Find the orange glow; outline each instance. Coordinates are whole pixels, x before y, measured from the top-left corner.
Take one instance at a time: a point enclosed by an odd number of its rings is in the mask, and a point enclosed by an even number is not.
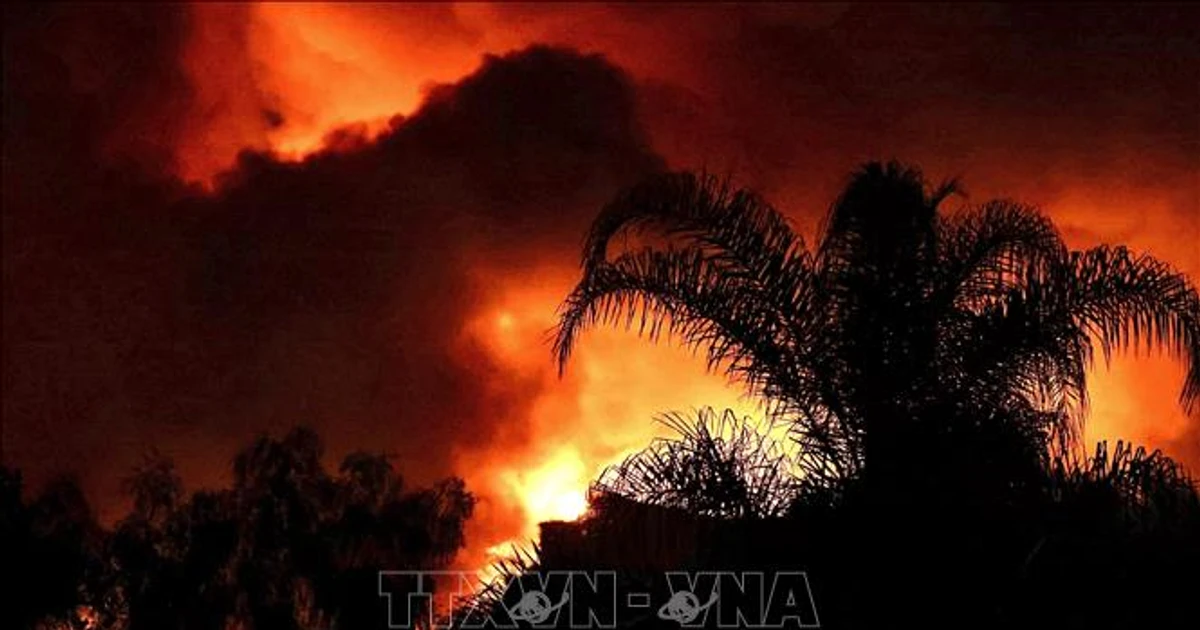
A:
[[[196,5],[197,25],[186,61],[197,92],[196,128],[178,146],[182,176],[203,182],[232,165],[240,149],[270,150],[294,160],[321,148],[329,132],[355,124],[369,137],[387,128],[390,119],[415,112],[430,84],[455,81],[477,68],[484,53],[498,54],[535,42],[570,44],[588,52],[599,50],[640,78],[669,78],[698,92],[714,89],[690,47],[676,45],[651,22],[621,21],[606,6],[590,5],[557,12],[526,11],[481,4],[411,6],[402,12],[368,4]],[[454,453],[456,469],[484,499],[469,538],[468,565],[509,544],[534,537],[539,520],[577,518],[583,511],[587,485],[604,468],[645,445],[662,431],[651,419],[658,412],[710,406],[754,414],[755,406],[719,376],[704,373],[703,361],[677,348],[654,346],[630,333],[604,328],[588,333],[562,382],[555,377],[547,338],[557,306],[578,271],[556,266],[515,279],[498,274],[486,280],[497,288],[465,334],[481,342],[500,368],[527,375],[545,391],[524,417],[510,420],[495,443]],[[924,164],[931,175],[964,173],[976,200],[1008,194],[1041,205],[1058,221],[1073,247],[1120,241],[1155,254],[1200,278],[1199,234],[1179,232],[1178,208],[1195,207],[1158,191],[1189,190],[1188,182],[1154,182],[1155,189],[1121,189],[1122,182],[1063,171],[1055,183],[1071,185],[1046,191],[1029,182],[1012,165],[938,160],[938,156],[901,156]],[[1101,363],[1092,374],[1093,409],[1087,434],[1089,440],[1123,437],[1159,446],[1180,438],[1188,421],[1175,403],[1183,369],[1167,358],[1118,358],[1107,371]],[[656,147],[675,167],[714,157],[713,129],[679,131],[652,127],[659,119],[647,118]],[[747,181],[787,207],[802,198],[807,208],[821,208],[829,197],[812,198],[768,178]],[[797,214],[797,227],[809,234],[817,217]]]
[[[414,33],[422,32],[419,24],[379,22],[382,12],[366,6],[268,3],[254,6],[254,19],[257,27],[252,34],[251,52],[256,58],[273,61],[263,79],[266,89],[280,96],[279,109],[284,123],[270,135],[272,148],[284,155],[297,157],[320,148],[328,131],[352,124],[364,124],[372,135],[385,129],[391,116],[413,112],[421,99],[421,88],[427,81],[456,78],[472,68],[470,64],[456,64],[442,51],[429,51]]]
[[[1164,192],[1172,188],[1146,184],[1121,186],[1119,182],[1091,182],[1080,176],[1080,184],[1043,201],[1072,248],[1085,248],[1104,243],[1126,245],[1132,249],[1149,253],[1171,263],[1194,278],[1200,277],[1200,234],[1187,234],[1196,229],[1177,214],[1184,204],[1176,202]],[[1190,421],[1177,402],[1186,371],[1182,362],[1157,349],[1148,351],[1144,346],[1114,355],[1107,364],[1099,352],[1089,375],[1090,412],[1085,430],[1085,440],[1089,447],[1099,441],[1114,442],[1119,439],[1165,450],[1196,467],[1200,462],[1186,460],[1190,453],[1177,449]]]
[[[298,160],[323,148],[331,131],[350,127],[370,138],[387,129],[392,118],[416,111],[430,86],[456,81],[477,68],[486,54],[499,55],[536,43],[571,46],[586,52],[601,52],[638,76],[656,79],[666,76],[695,78],[695,69],[687,51],[670,45],[650,24],[625,23],[627,28],[614,30],[603,25],[619,20],[608,6],[583,4],[566,11],[543,11],[528,7],[501,7],[475,3],[413,4],[398,10],[389,4],[318,3],[192,4],[194,29],[186,48],[185,67],[196,92],[192,128],[176,146],[181,178],[206,184],[234,164],[241,149],[269,150],[282,159]]]
[[[349,127],[369,139],[388,129],[392,118],[413,113],[431,85],[455,81],[477,68],[484,52],[503,52],[524,43],[484,41],[451,5],[412,5],[399,12],[389,5],[333,3],[263,3],[236,5],[199,3],[192,6],[194,26],[184,63],[196,91],[195,129],[178,146],[181,177],[204,183],[234,164],[238,152],[244,149],[269,150],[282,159],[298,160],[325,147],[330,132]],[[476,22],[489,14],[465,10]]]
[[[552,453],[547,461],[531,470],[515,471],[506,471],[501,476],[521,502],[530,521],[534,523],[554,520],[571,521],[581,517],[587,508],[586,491],[591,475],[577,450],[569,445]]]
[[[1186,369],[1177,361],[1165,356],[1156,355],[1140,357],[1117,357],[1106,367],[1101,359],[1089,375],[1089,390],[1092,409],[1085,432],[1088,444],[1106,440],[1112,443],[1119,439],[1153,447],[1167,445],[1183,437],[1189,420],[1178,405],[1177,398]]]
[[[480,275],[500,288],[494,303],[487,306],[467,334],[479,339],[504,369],[540,374],[548,385],[520,426],[503,432],[500,440],[483,448],[458,452],[455,465],[470,486],[486,498],[468,536],[470,547],[461,562],[468,567],[481,566],[490,556],[503,555],[537,537],[537,524],[546,520],[575,520],[586,510],[586,490],[602,471],[666,433],[653,418],[662,411],[687,411],[700,406],[737,409],[742,415],[755,415],[757,406],[721,376],[705,373],[703,360],[673,346],[653,344],[619,328],[599,328],[586,333],[561,382],[554,373],[547,332],[553,328],[556,307],[574,279],[575,269],[541,269],[534,275],[539,281],[518,283],[487,274]],[[508,433],[521,436],[506,440]]]

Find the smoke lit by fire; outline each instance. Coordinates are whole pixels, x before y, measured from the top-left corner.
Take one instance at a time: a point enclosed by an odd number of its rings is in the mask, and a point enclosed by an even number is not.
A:
[[[1098,94],[1094,88],[1142,72],[1143,63],[1117,55],[1100,67],[1071,65],[1107,48],[1101,33],[1067,59],[1029,59],[1014,51],[1010,68],[988,60],[1002,44],[971,41],[971,29],[993,18],[986,13],[958,22],[928,14],[870,16],[844,7],[723,9],[426,5],[271,4],[199,5],[188,7],[174,53],[186,96],[138,103],[142,110],[169,109],[149,132],[113,111],[120,146],[143,140],[168,152],[171,175],[205,188],[213,201],[181,205],[229,230],[207,242],[201,282],[227,282],[220,265],[258,247],[238,240],[244,234],[275,237],[290,227],[238,214],[282,190],[253,188],[254,168],[238,162],[241,151],[269,153],[273,160],[346,182],[347,204],[377,202],[353,197],[361,169],[374,169],[371,182],[403,177],[421,226],[406,246],[431,250],[397,262],[372,249],[383,265],[429,266],[403,276],[412,290],[394,297],[364,280],[373,302],[346,288],[349,307],[313,315],[278,314],[268,298],[252,321],[286,323],[244,343],[262,345],[247,376],[223,371],[241,347],[212,351],[213,372],[194,366],[196,378],[231,380],[211,398],[252,389],[263,399],[238,413],[272,416],[263,426],[206,429],[201,417],[180,437],[161,429],[162,447],[201,483],[217,480],[228,450],[256,431],[306,419],[274,416],[272,402],[309,389],[334,392],[286,408],[316,414],[334,452],[356,447],[389,448],[410,438],[408,427],[429,438],[406,451],[418,467],[437,461],[462,477],[482,499],[465,562],[477,562],[496,544],[531,538],[540,520],[577,518],[584,510],[587,485],[603,469],[662,433],[651,418],[660,411],[710,406],[754,414],[755,405],[693,355],[616,329],[591,331],[560,381],[551,362],[548,340],[557,305],[576,277],[575,250],[587,221],[614,186],[638,173],[618,171],[639,150],[651,151],[671,167],[708,167],[761,190],[788,212],[808,238],[848,169],[862,159],[894,156],[920,164],[934,177],[962,175],[973,200],[1006,195],[1041,205],[1058,221],[1073,247],[1114,241],[1152,252],[1200,279],[1200,206],[1195,81],[1196,71],[1176,68],[1159,93],[1118,86]],[[471,128],[478,116],[461,114],[466,82],[492,91],[513,78],[500,67],[487,79],[477,76],[485,55],[506,55],[541,42],[605,56],[600,62],[628,81],[610,119],[581,131],[584,145],[609,132],[631,148],[576,147],[574,138],[526,139],[527,129]],[[1165,357],[1119,358],[1093,372],[1091,438],[1147,442],[1200,467],[1197,425],[1174,404],[1183,369]],[[408,375],[418,373],[447,388],[436,392],[461,418],[422,408],[411,417],[353,399],[405,400]],[[294,273],[331,274],[331,286],[341,285],[339,252],[306,260],[316,268],[278,271],[255,259],[230,273],[260,274],[273,283]],[[185,403],[156,392],[147,403],[132,395],[89,421],[116,424],[131,409],[169,410]],[[480,166],[395,175],[424,168],[426,152],[454,165],[459,143],[480,149]],[[1071,66],[1073,84],[1059,88],[1023,75],[1037,62]],[[56,388],[53,369],[4,390],[32,401]],[[8,444],[40,433],[14,426],[43,420],[6,402]],[[577,106],[562,135],[600,104],[557,93],[552,98]],[[1026,52],[1039,54],[1037,26],[1060,18],[1021,14],[1031,24]],[[522,184],[550,192],[504,190],[512,164],[524,165]],[[442,140],[425,138],[426,129],[446,130],[446,119],[467,130]],[[352,217],[366,234],[383,221],[367,210]],[[117,478],[128,461],[92,462],[108,478]],[[54,448],[30,454],[65,466],[71,456]],[[893,42],[907,24],[928,47]],[[583,61],[578,62],[580,82],[608,76]],[[126,437],[118,451],[130,456],[150,438]],[[81,323],[82,346],[110,351]],[[148,325],[175,341],[175,318]],[[536,176],[540,157],[557,177],[571,181],[543,181]],[[339,418],[361,412],[374,424],[343,426]],[[404,148],[401,154],[365,150],[388,142]],[[1163,102],[1175,108],[1171,123],[1158,124]],[[285,245],[307,253],[311,242],[299,237]],[[371,332],[345,339],[342,330],[363,326]],[[466,388],[482,402],[456,403]],[[126,361],[115,348],[102,365]],[[162,285],[184,282],[164,269]],[[425,338],[437,327],[452,327],[443,337]],[[169,352],[162,365],[187,364]],[[331,154],[350,156],[343,162],[320,162]],[[558,155],[535,155],[553,142]],[[212,227],[201,222],[179,239]],[[485,114],[510,106],[498,98]],[[252,286],[228,300],[257,295]],[[284,177],[267,166],[262,177]],[[637,120],[621,117],[628,104]]]

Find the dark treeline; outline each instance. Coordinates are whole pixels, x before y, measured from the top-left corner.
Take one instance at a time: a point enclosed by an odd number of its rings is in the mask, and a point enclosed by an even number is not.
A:
[[[460,479],[448,479],[428,488],[407,488],[386,455],[361,452],[348,455],[335,473],[322,467],[322,444],[314,432],[297,428],[282,438],[260,437],[235,456],[231,488],[186,494],[171,460],[151,453],[125,482],[133,510],[110,530],[99,526],[78,485],[68,477],[52,483],[34,497],[23,497],[20,474],[3,469],[0,511],[4,606],[0,609],[0,628],[126,628],[133,630],[252,628],[378,628],[384,612],[378,589],[378,570],[445,568],[464,543],[463,526],[475,504]]]

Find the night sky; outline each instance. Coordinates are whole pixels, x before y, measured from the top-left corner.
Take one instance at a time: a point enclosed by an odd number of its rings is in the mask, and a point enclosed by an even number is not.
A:
[[[190,486],[220,483],[234,450],[257,433],[307,424],[319,429],[334,456],[361,447],[391,451],[410,478],[460,474],[484,499],[472,545],[487,545],[524,532],[538,475],[567,479],[578,492],[599,467],[650,439],[653,411],[735,401],[738,395],[685,354],[615,332],[593,333],[563,380],[555,374],[547,340],[556,305],[574,281],[583,232],[595,212],[618,188],[663,168],[704,168],[761,191],[808,237],[851,170],[863,160],[896,158],[920,165],[931,178],[961,177],[971,202],[1002,195],[1038,205],[1056,220],[1073,247],[1126,242],[1200,278],[1200,10],[1186,6],[1025,6],[614,7],[589,6],[23,6],[4,9],[3,198],[3,457],[37,484],[62,471],[77,473],[104,519],[120,511],[120,477],[152,446],[176,458]],[[1200,418],[1186,418],[1175,403],[1183,368],[1161,357],[1120,360],[1094,377],[1091,439],[1123,436],[1156,446],[1200,469]]]

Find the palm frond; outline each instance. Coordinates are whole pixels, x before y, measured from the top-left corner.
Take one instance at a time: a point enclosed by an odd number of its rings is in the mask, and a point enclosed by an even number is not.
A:
[[[665,334],[676,336],[686,347],[705,349],[710,370],[722,365],[728,373],[742,377],[751,388],[758,389],[775,400],[810,390],[802,386],[803,364],[792,350],[803,345],[804,328],[784,318],[765,304],[757,287],[727,274],[700,250],[691,248],[683,250],[643,250],[625,254],[614,261],[601,263],[589,269],[563,305],[554,349],[561,369],[566,362],[581,330],[588,325],[623,322],[629,328],[636,322],[638,332],[654,340]]]
[[[812,299],[813,261],[802,240],[789,226],[786,218],[755,193],[746,189],[735,189],[729,182],[710,175],[681,172],[654,176],[622,192],[600,212],[589,231],[583,251],[584,273],[608,260],[610,243],[618,234],[654,229],[678,241],[680,245],[700,252],[726,275],[760,288],[759,298],[768,302],[784,316],[792,319],[806,314],[798,311]]]
[[[939,303],[953,302],[966,309],[977,307],[980,301],[1004,293],[1023,277],[1027,268],[1059,263],[1067,257],[1067,249],[1058,231],[1049,219],[1032,207],[1008,201],[994,200],[963,214],[940,221],[938,238],[940,253],[938,292],[934,299]]]
[[[1200,297],[1186,276],[1151,256],[1134,254],[1125,248],[1103,246],[1072,254],[1063,269],[1052,277],[1063,295],[1067,296],[1071,312],[1083,329],[1097,339],[1106,358],[1115,350],[1161,347],[1187,363],[1187,373],[1180,397],[1181,403],[1190,413],[1200,398]]]
[[[533,543],[530,547],[519,547],[513,544],[510,554],[499,556],[489,566],[486,577],[481,578],[480,582],[472,592],[456,599],[447,614],[447,618],[439,619],[435,627],[456,628],[475,628],[484,627],[485,622],[506,606],[505,597],[511,594],[511,588],[521,576],[539,571],[541,567],[541,547]]]
[[[1083,516],[1092,519],[1116,520],[1138,529],[1150,529],[1163,526],[1168,528],[1200,523],[1200,489],[1182,466],[1158,450],[1150,451],[1119,440],[1112,449],[1107,442],[1099,442],[1091,455],[1081,458],[1074,452],[1062,454],[1051,462],[1051,486],[1057,500],[1076,510],[1085,511]]]
[[[673,413],[661,416],[658,420],[676,432],[675,436],[656,440],[646,449],[628,457],[619,465],[606,469],[594,485],[593,491],[614,493],[642,503],[682,509],[691,514],[723,518],[761,518],[782,516],[796,497],[799,487],[792,461],[783,451],[780,441],[770,435],[770,427],[758,429],[750,418],[740,418],[730,409],[719,414],[710,408],[700,409],[695,419]]]
[[[827,215],[816,256],[809,253],[781,215],[755,195],[708,176],[677,173],[656,176],[620,194],[595,220],[583,252],[583,277],[562,306],[554,349],[561,373],[582,330],[597,323],[622,323],[655,340],[665,334],[707,354],[708,364],[743,382],[775,413],[792,424],[794,442],[802,449],[797,463],[807,478],[825,483],[858,475],[873,461],[903,465],[905,449],[924,440],[934,446],[961,438],[983,449],[1012,448],[1024,462],[1031,451],[1077,446],[1087,405],[1087,371],[1097,345],[1106,357],[1118,349],[1159,346],[1189,362],[1181,400],[1189,412],[1200,398],[1200,299],[1186,277],[1152,258],[1109,247],[1069,253],[1053,224],[1034,208],[1007,201],[991,201],[957,216],[941,216],[938,206],[958,189],[956,182],[930,187],[919,170],[894,163],[869,163],[854,175]],[[617,236],[652,229],[667,237],[666,244],[614,255],[608,249]],[[972,436],[1005,436],[1002,447]],[[938,422],[963,425],[943,431]]]
[[[792,231],[784,217],[752,191],[733,188],[730,183],[708,175],[682,172],[662,174],[648,179],[622,192],[599,213],[589,232],[584,249],[584,265],[594,265],[606,260],[611,239],[622,231],[656,227],[668,235],[686,239],[689,245],[699,246],[714,257],[743,272],[776,275],[788,257],[804,251],[803,241]]]
[[[1087,333],[1070,316],[1061,299],[1041,284],[1029,282],[1023,290],[1011,289],[1003,298],[978,312],[958,311],[954,319],[945,321],[942,330],[943,340],[938,361],[945,384],[962,389],[978,410],[1011,409],[1017,412],[1013,417],[1051,420],[1053,425],[1043,427],[1060,437],[1065,444],[1074,444],[1081,435],[1083,418],[1087,408],[1087,368],[1091,360],[1091,346]],[[1044,414],[1027,414],[1021,411],[1027,406]]]

